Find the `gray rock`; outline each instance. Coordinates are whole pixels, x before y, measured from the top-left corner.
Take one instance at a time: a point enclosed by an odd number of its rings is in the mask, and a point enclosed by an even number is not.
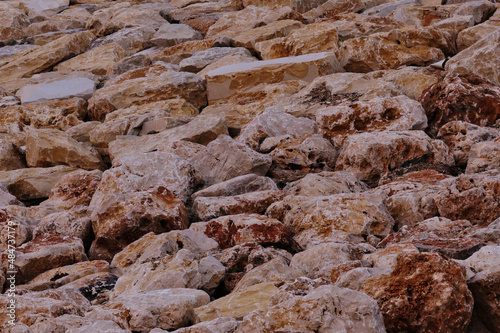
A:
[[[78,77],[52,82],[33,85],[27,85],[21,88],[15,95],[20,99],[22,103],[27,103],[55,99],[65,99],[75,97],[79,97],[88,100],[94,92],[96,87],[96,82],[86,77]]]

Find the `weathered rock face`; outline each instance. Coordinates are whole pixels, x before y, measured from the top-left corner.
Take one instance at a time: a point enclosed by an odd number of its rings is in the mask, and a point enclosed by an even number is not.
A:
[[[87,71],[97,75],[101,75],[112,74],[112,68],[118,61],[125,57],[125,51],[121,46],[115,43],[109,43],[92,49],[86,52],[59,64],[54,69],[58,71]]]
[[[200,71],[210,64],[230,55],[239,55],[243,57],[251,57],[250,53],[246,48],[215,47],[209,49],[196,52],[190,57],[183,60],[179,63],[181,70],[186,71],[192,72],[196,73]]]
[[[451,121],[459,120],[481,126],[493,125],[500,116],[500,88],[492,84],[486,80],[475,75],[463,75],[447,77],[442,81],[428,88],[421,96],[420,101],[426,112],[429,122],[429,127],[428,132],[432,135],[436,135],[440,127]]]
[[[185,229],[188,225],[186,210],[182,202],[178,199],[166,188],[162,186],[156,186],[141,191],[128,194],[122,193],[116,193],[103,200],[94,210],[91,217],[93,229],[96,238],[92,244],[89,255],[94,259],[102,259],[110,261],[114,255],[126,246],[143,235],[151,231],[157,233],[178,229]]]
[[[500,169],[500,141],[497,137],[497,139],[487,142],[479,143],[475,145],[471,148],[469,159],[466,170],[469,174],[481,172],[488,170],[496,170]]]
[[[309,82],[313,80],[317,77],[344,71],[333,53],[323,52],[293,57],[279,58],[277,59],[234,65],[223,66],[206,73],[208,96],[209,101],[222,99],[230,96],[239,90],[244,90],[259,83],[275,83],[290,80],[303,80]]]
[[[227,181],[213,185],[194,193],[192,198],[203,197],[220,197],[235,196],[247,193],[265,191],[271,191],[278,190],[277,186],[270,178],[253,174],[246,175],[235,177]]]
[[[27,27],[30,23],[28,17],[22,11],[11,6],[7,3],[2,3],[0,7],[0,13],[3,18],[2,22],[0,26],[0,41],[4,41],[20,39],[24,36],[23,29]]]
[[[489,34],[497,30],[500,25],[500,14],[497,10],[487,21],[482,24],[470,27],[461,31],[460,32],[457,37],[457,46],[459,51],[463,51],[483,38]]]
[[[99,169],[103,170],[105,167],[98,153],[89,149],[80,143],[60,131],[51,129],[30,129],[26,138],[26,161],[28,166],[33,167],[49,167],[61,164],[89,170],[95,169]]]
[[[365,282],[361,290],[376,299],[384,319],[385,326],[388,332],[397,332],[418,329],[424,332],[430,332],[451,329],[458,332],[465,332],[472,314],[473,299],[465,281],[465,272],[461,266],[436,254],[425,254],[403,254],[399,256],[394,270],[391,274],[370,278]],[[428,301],[429,297],[433,298],[433,301]]]
[[[452,166],[454,162],[445,144],[441,141],[437,140],[433,140],[421,131],[383,131],[385,132],[355,134],[347,137],[345,141],[336,164],[336,170],[342,170],[349,171],[353,173],[362,180],[372,184],[377,183],[381,176],[404,165],[414,165],[420,163],[426,163],[438,165]]]
[[[194,74],[170,70],[166,64],[159,63],[140,69],[128,72],[110,81],[102,88],[97,91],[89,101],[89,106],[90,116],[97,120],[103,120],[106,114],[115,110],[132,106],[154,102],[175,97],[181,97],[192,103],[196,107],[206,106],[205,85],[201,77]],[[135,87],[140,87],[140,91],[136,91]]]
[[[284,190],[286,194],[291,195],[310,197],[317,196],[325,196],[342,193],[352,193],[363,192],[369,188],[362,182],[357,179],[352,173],[343,171],[331,172],[323,171],[325,172],[307,174],[305,177],[296,181],[287,184]]]
[[[0,140],[0,171],[6,171],[24,168],[26,167],[25,163],[23,160],[23,156],[19,148],[13,143],[6,140]]]
[[[73,97],[77,97],[85,99],[89,99],[95,91],[96,82],[86,77],[75,77],[73,78],[65,79],[51,82],[24,86],[18,90],[16,94],[23,104],[28,103],[54,99],[68,99]]]

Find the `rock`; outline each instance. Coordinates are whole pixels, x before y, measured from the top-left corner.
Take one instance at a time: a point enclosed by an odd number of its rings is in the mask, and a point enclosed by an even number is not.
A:
[[[97,90],[89,101],[89,115],[94,119],[102,121],[106,114],[118,109],[164,100],[174,97],[181,97],[192,104],[196,107],[206,106],[205,85],[201,77],[191,73],[177,72],[170,70],[166,64],[161,63],[157,63],[147,67],[125,73],[110,81],[102,88]],[[140,92],[132,88],[141,87]]]
[[[26,138],[26,161],[28,166],[33,167],[48,167],[62,164],[89,170],[98,169],[104,170],[105,166],[97,152],[94,152],[75,140],[69,137],[64,133],[60,131],[51,129],[30,129]]]
[[[150,42],[159,47],[167,47],[182,43],[183,42],[202,39],[203,37],[199,32],[193,29],[189,26],[184,24],[168,24],[168,23],[160,26],[152,38]]]
[[[338,194],[329,196],[308,198],[304,197],[287,197],[282,202],[278,202],[270,206],[267,211],[268,215],[279,219],[290,228],[296,242],[303,248],[309,248],[315,245],[326,242],[342,242],[347,241],[357,243],[362,236],[374,235],[378,237],[386,237],[392,230],[394,221],[385,207],[382,196],[376,196],[360,193]]]
[[[207,222],[200,222],[191,224],[190,229],[200,232],[217,241],[221,249],[225,249],[238,245],[251,242],[267,246],[273,246],[287,249],[294,248],[296,249],[296,245],[292,239],[288,228],[279,221],[275,219],[256,214],[240,214],[220,217]]]
[[[481,24],[470,27],[461,31],[460,32],[457,37],[457,47],[460,52],[466,49],[489,34],[493,32],[499,28],[500,24],[500,12],[496,11],[488,20]]]
[[[156,186],[132,193],[115,193],[97,204],[93,203],[94,209],[91,216],[92,224],[95,237],[89,253],[91,258],[111,261],[112,257],[126,246],[150,231],[157,233],[178,229],[185,229],[188,225],[187,214],[183,203],[178,199],[166,188],[162,186]]]
[[[231,317],[221,317],[210,321],[204,322],[185,328],[178,329],[173,333],[195,333],[199,332],[206,333],[232,333],[236,329],[238,325],[238,321]],[[154,330],[153,329],[152,333],[162,333],[162,332]]]
[[[299,272],[289,266],[289,261],[282,257],[278,257],[253,269],[244,275],[243,277],[236,285],[233,292],[239,292],[245,290],[254,285],[262,283],[271,282],[278,286],[285,282],[291,282],[300,276]]]
[[[69,6],[70,2],[69,0],[51,0],[47,1],[33,0],[21,0],[21,8],[25,8],[30,14],[35,15],[39,13],[48,14],[48,15],[56,13],[61,10],[65,7]]]
[[[228,180],[235,177],[252,173],[262,176],[266,174],[271,164],[271,157],[254,151],[244,144],[236,141],[226,135],[220,135],[219,137],[208,144],[206,150],[202,151],[194,156],[193,163],[194,167],[200,175],[204,179],[205,185],[211,185]]]
[[[10,205],[22,205],[17,199],[16,197],[9,193],[5,187],[1,184],[0,185],[0,207],[2,207]]]
[[[385,332],[383,319],[375,300],[362,293],[348,289],[327,285],[320,286],[309,291],[298,291],[294,294],[288,295],[283,289],[285,285],[273,297],[272,302],[268,308],[261,311],[256,311],[245,317],[236,332],[260,332],[264,333],[276,331],[304,332],[311,333],[315,331],[326,331],[381,332]]]
[[[464,3],[459,7],[455,13],[455,15],[472,15],[474,18],[474,23],[476,24],[484,22],[487,19],[496,11],[496,5],[490,2],[486,1],[472,1]]]
[[[342,288],[346,288],[354,290],[359,291],[366,280],[372,277],[390,273],[391,269],[375,268],[362,267],[358,267],[341,274],[337,281],[334,285]]]
[[[76,288],[69,287],[39,292],[34,292],[23,295],[16,296],[16,323],[20,323],[31,326],[38,320],[42,318],[53,318],[69,314],[73,314],[79,316],[83,316],[90,307],[88,300],[80,294]],[[6,308],[9,300],[8,295],[0,295],[0,304]],[[1,329],[9,327],[7,323],[7,315],[0,322]]]
[[[309,173],[304,177],[296,181],[288,183],[285,187],[284,190],[287,195],[291,195],[308,197],[321,196],[325,196],[342,193],[353,193],[362,192],[368,189],[366,185],[355,177],[353,173],[342,171],[332,172],[324,171],[319,173]]]
[[[240,320],[254,310],[263,310],[267,307],[274,292],[278,291],[278,288],[272,283],[261,283],[252,286],[245,290],[240,292],[235,292],[195,309],[195,322],[201,322],[210,321],[219,317],[232,317],[238,320]]]
[[[321,134],[333,141],[338,141],[343,137],[350,134],[364,132],[376,132],[388,130],[396,131],[413,130],[424,130],[427,126],[427,118],[424,110],[419,103],[405,96],[398,96],[389,98],[374,98],[367,102],[346,102],[330,107],[326,107],[318,110],[316,114],[316,120]]]
[[[326,18],[329,18],[338,14],[345,13],[353,13],[362,11],[365,7],[363,1],[357,0],[330,0],[325,2],[317,7],[309,11],[303,15],[306,19],[311,20]]]
[[[223,66],[207,73],[206,72],[208,101],[223,99],[232,95],[237,91],[246,89],[259,83],[275,83],[285,81],[298,79],[310,82],[317,77],[343,71],[334,55],[327,52],[322,52],[294,57],[290,57],[249,63]]]
[[[13,79],[28,77],[52,67],[61,61],[81,53],[85,50],[95,37],[90,31],[84,31],[64,36],[54,41],[35,49],[28,50],[18,55],[12,60],[0,67],[0,75],[2,78],[1,82]]]
[[[329,22],[321,22],[317,23],[313,23],[292,31],[286,37],[276,38],[264,41],[256,42],[255,49],[264,60],[303,55],[312,53],[325,52],[325,51],[334,52],[338,51],[338,32],[336,27]]]
[[[294,20],[280,20],[275,22],[271,22],[263,26],[257,27],[240,33],[233,37],[234,42],[236,46],[240,46],[252,49],[255,49],[257,43],[264,41],[271,40],[275,40],[280,37],[284,37],[294,30],[302,27],[303,26],[301,22]]]
[[[207,221],[221,216],[243,214],[264,214],[267,208],[273,203],[284,198],[284,193],[280,191],[275,190],[273,191],[258,191],[234,196],[218,197],[198,197],[194,199],[193,206],[193,210],[198,220]]]
[[[185,288],[202,289],[211,295],[218,286],[220,281],[223,277],[226,268],[216,259],[212,256],[208,256],[203,258],[186,249],[180,249],[177,253],[153,260],[142,261],[129,269],[119,278],[113,291],[114,295],[134,294],[149,291],[173,288]]]
[[[36,221],[33,221],[33,217],[29,213],[28,208],[18,204],[13,205],[0,207],[0,228],[3,233],[0,237],[1,242],[0,245],[0,251],[4,252],[8,249],[9,229],[10,231],[14,224],[16,231],[13,238],[9,237],[14,241],[10,243],[16,247],[16,248],[29,241],[32,239],[32,234],[33,230],[36,225]],[[3,285],[0,285],[0,289],[2,289]]]
[[[46,84],[30,85],[25,86],[20,89],[17,94],[23,104],[25,103],[36,102],[53,99],[68,99],[74,97],[82,98],[87,100],[91,97],[95,90],[96,83],[91,79],[84,77],[79,78],[77,77],[69,79],[51,82]]]
[[[423,92],[420,101],[426,112],[429,122],[429,127],[428,132],[432,135],[436,135],[441,126],[451,121],[459,120],[481,126],[492,125],[500,116],[500,88],[494,85],[482,78],[472,74],[467,75],[449,76],[442,81],[431,86]]]
[[[270,178],[253,174],[248,174],[232,178],[229,180],[205,188],[193,194],[193,198],[204,197],[220,197],[237,196],[242,194],[256,192],[273,191],[278,190],[277,186]]]
[[[112,320],[118,323],[124,321],[130,330],[148,332],[155,328],[160,328],[166,330],[173,330],[193,324],[194,309],[209,303],[210,297],[205,292],[198,290],[179,288],[175,288],[135,294],[119,297],[102,306],[93,308],[90,312],[86,314],[86,318]]]
[[[2,109],[4,117],[0,118],[0,131],[10,133],[17,133],[23,130],[25,126],[30,126],[36,128],[53,128],[63,130],[67,129],[74,125],[81,124],[87,115],[86,104],[84,100],[79,98],[73,98],[64,100],[52,100],[44,102],[28,103],[29,104],[8,106]]]
[[[53,187],[63,176],[77,170],[76,168],[67,166],[54,166],[56,167],[44,168],[28,168],[9,171],[0,171],[0,183],[4,185],[8,190],[20,200],[30,200],[48,198]]]
[[[384,131],[386,132],[354,134],[347,137],[345,141],[337,161],[336,170],[345,170],[353,173],[362,180],[370,184],[377,183],[381,176],[390,171],[409,164],[427,163],[432,164],[449,166],[453,165],[453,160],[446,146],[442,141],[430,139],[423,131]]]
[[[485,226],[496,219],[500,216],[500,206],[497,204],[500,199],[498,188],[500,181],[498,175],[494,174],[483,173],[479,174],[461,175],[455,178],[443,180],[442,184],[446,187],[446,191],[440,196],[435,199],[436,205],[439,211],[439,215],[454,220],[467,219],[473,224],[477,224],[481,226]]]
[[[78,238],[63,236],[53,233],[46,233],[24,244],[16,249],[16,259],[15,263],[16,277],[16,282],[20,284],[27,283],[38,275],[51,269],[87,260],[87,257],[84,251],[82,241]]]
[[[482,127],[462,121],[454,121],[447,123],[440,128],[437,137],[446,143],[454,157],[456,165],[460,167],[465,168],[469,159],[471,149],[474,145],[485,141],[488,142],[500,136],[500,132],[498,129],[486,127]]]
[[[341,43],[339,52],[340,56],[339,61],[346,71],[364,73],[376,70],[389,69],[395,69],[403,65],[414,65],[421,66],[430,64],[443,59],[445,54],[452,54],[454,47],[451,34],[447,31],[434,28],[410,28],[395,29],[387,33],[378,33],[367,36],[350,39]]]
[[[469,159],[467,164],[466,173],[477,173],[482,172],[488,170],[496,170],[500,169],[500,139],[497,139],[490,141],[475,144],[470,151]]]
[[[54,69],[58,71],[87,71],[97,75],[102,75],[111,74],[114,65],[123,58],[125,57],[125,51],[121,46],[115,43],[109,43],[92,49],[75,57],[58,64]]]
[[[482,77],[490,81],[496,85],[500,85],[500,74],[495,71],[491,71],[490,68],[496,68],[498,60],[496,57],[489,56],[498,52],[498,42],[500,39],[500,30],[497,29],[480,40],[468,48],[463,50],[449,60],[446,64],[446,70],[449,75],[457,74],[461,75],[468,74],[474,74]]]
[[[28,18],[23,11],[17,9],[5,2],[0,5],[0,11],[2,18],[2,23],[0,23],[0,41],[16,40],[21,39],[24,35],[23,31],[30,23]]]
[[[115,332],[118,333],[125,333],[126,331],[122,329],[119,325],[112,321],[108,320],[95,320],[72,314],[65,314],[55,318],[45,317],[35,322],[35,324],[30,327],[31,332],[35,330],[40,331],[45,331],[58,332],[61,330],[72,333],[82,333],[90,331],[95,331],[107,333]]]
[[[242,129],[236,140],[244,143],[253,149],[259,151],[260,144],[267,138],[276,136],[287,135],[293,138],[299,138],[316,133],[316,124],[312,120],[304,118],[297,118],[281,111],[271,108],[256,117]]]
[[[376,299],[383,315],[386,329],[390,332],[418,329],[424,332],[430,332],[438,330],[452,330],[458,332],[464,332],[468,326],[472,313],[473,299],[465,281],[465,272],[461,266],[434,253],[420,254],[403,254],[399,256],[394,271],[390,274],[369,278],[364,284],[361,291]],[[429,302],[429,297],[433,299]]]
[[[108,44],[117,44],[122,48],[126,55],[130,55],[141,51],[150,46],[150,40],[156,31],[153,27],[145,26],[134,27],[121,29],[111,34],[95,40],[89,47],[89,51],[95,48],[101,47]]]
[[[21,169],[26,167],[24,160],[23,155],[18,147],[13,143],[6,140],[0,140],[0,171],[7,171],[12,170]]]
[[[190,72],[197,73],[203,69],[210,64],[227,56],[232,55],[251,56],[250,52],[244,48],[234,48],[218,47],[214,47],[209,49],[196,52],[190,57],[183,60],[179,63],[181,70]]]
[[[314,135],[292,140],[285,138],[271,145],[276,147],[270,153],[273,163],[269,171],[269,176],[279,185],[283,185],[290,181],[294,181],[307,175],[305,174],[323,171],[331,171],[334,169],[336,160],[338,155],[338,151],[330,142],[319,135]],[[267,138],[261,145],[261,150],[267,151],[268,143],[274,138]]]

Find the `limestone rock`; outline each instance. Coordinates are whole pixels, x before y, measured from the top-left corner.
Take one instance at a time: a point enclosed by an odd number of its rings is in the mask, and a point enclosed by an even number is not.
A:
[[[92,49],[75,57],[58,64],[54,69],[58,71],[87,71],[97,75],[102,75],[111,74],[114,65],[125,56],[125,52],[122,47],[115,43],[109,43]]]
[[[50,0],[46,1],[34,0],[22,0],[21,3],[22,8],[26,8],[29,13],[42,13],[50,15],[56,13],[65,7],[69,6],[70,2],[67,0]]]
[[[469,159],[467,165],[466,173],[475,173],[482,172],[488,170],[496,170],[500,169],[500,139],[497,139],[490,141],[475,144],[470,151]]]
[[[12,60],[0,67],[0,72],[1,80],[5,81],[18,78],[29,77],[35,74],[43,71],[72,56],[78,55],[86,49],[95,37],[90,31],[84,31],[68,35],[35,49],[31,49],[17,56]]]
[[[253,174],[248,174],[246,175],[238,176],[226,181],[208,187],[194,193],[192,198],[203,197],[219,197],[236,196],[247,193],[270,191],[278,190],[277,186],[270,178]]]
[[[17,199],[16,197],[9,193],[5,187],[1,184],[0,185],[0,207],[2,207],[10,205],[21,205],[21,204]]]
[[[446,64],[446,69],[449,74],[474,74],[485,78],[498,86],[500,83],[500,73],[495,70],[491,70],[491,68],[498,68],[498,57],[491,57],[492,54],[498,53],[498,48],[500,37],[500,30],[497,29],[480,40],[468,48],[460,52],[449,60]]]
[[[177,333],[200,333],[198,332],[207,333],[232,333],[236,329],[238,325],[238,321],[231,317],[221,317],[210,321],[198,323],[198,324],[185,328],[179,329],[173,332]],[[154,330],[150,333],[162,333],[162,332]]]
[[[95,239],[90,250],[90,256],[95,259],[102,259],[111,261],[112,257],[126,246],[150,231],[157,233],[178,229],[185,229],[188,225],[186,210],[182,202],[178,199],[166,188],[162,186],[155,186],[139,192],[127,193],[117,193],[106,198],[96,206],[91,216]]]
[[[251,56],[250,52],[244,48],[234,48],[214,47],[209,49],[196,52],[190,57],[183,60],[179,63],[181,70],[186,71],[197,73],[203,69],[210,64],[227,56],[232,55]]]
[[[440,128],[438,134],[438,138],[442,140],[446,143],[454,157],[457,166],[465,168],[469,159],[470,151],[474,145],[485,141],[488,142],[500,136],[500,132],[498,129],[486,127],[482,127],[462,121],[453,121],[448,123],[447,123]]]
[[[253,312],[244,318],[242,323],[235,332],[250,332],[269,333],[275,331],[306,332],[322,331],[369,332],[385,332],[383,319],[375,300],[362,293],[348,289],[327,285],[320,286],[309,291],[297,290],[295,294],[291,291],[291,295],[286,294],[286,284],[276,293],[267,309]]]
[[[21,169],[26,167],[25,163],[23,160],[23,156],[19,148],[13,143],[6,140],[0,140],[0,171],[7,171],[12,170]]]
[[[336,170],[345,170],[353,173],[362,180],[372,184],[377,182],[383,175],[406,164],[417,164],[422,162],[440,165],[453,165],[453,159],[449,153],[445,144],[442,141],[430,139],[423,131],[384,131],[386,132],[354,134],[347,137],[340,153],[337,163]]]
[[[266,138],[287,135],[293,138],[301,138],[316,132],[316,124],[311,120],[304,118],[298,118],[272,108],[265,111],[260,115],[256,117],[242,129],[236,140],[244,143],[253,149],[259,150],[260,145]]]
[[[219,317],[232,317],[238,320],[240,320],[254,310],[262,310],[266,308],[270,302],[271,296],[279,289],[272,283],[261,283],[252,286],[243,291],[232,293],[224,297],[218,299],[208,304],[195,309],[195,322],[203,322],[212,320]]]
[[[357,0],[328,0],[317,7],[310,10],[303,15],[306,19],[311,20],[334,17],[339,14],[346,13],[353,13],[362,11],[365,7],[363,1]]]
[[[220,217],[207,222],[200,222],[191,224],[190,229],[200,232],[217,241],[222,249],[249,242],[260,244],[264,246],[268,246],[272,245],[276,247],[287,248],[297,248],[291,237],[290,231],[279,220],[256,214],[240,214]]]
[[[53,187],[63,176],[77,170],[76,168],[67,166],[54,166],[56,167],[44,168],[28,168],[9,171],[0,171],[0,182],[8,189],[10,193],[16,196],[20,200],[27,200],[48,198]]]
[[[156,31],[153,27],[145,26],[139,26],[137,27],[125,28],[103,37],[99,38],[92,42],[89,47],[89,51],[95,48],[101,47],[108,44],[115,44],[121,47],[125,53],[125,55],[130,55],[141,51],[150,46],[150,40]]]
[[[361,290],[376,299],[378,303],[383,316],[385,325],[388,332],[393,332],[416,329],[426,332],[432,332],[438,330],[453,330],[459,332],[465,332],[471,318],[473,301],[471,293],[468,289],[465,280],[465,272],[461,266],[434,253],[422,254],[403,254],[399,257],[394,271],[390,274],[371,278],[366,281]],[[428,301],[429,297],[433,297],[433,301]]]
[[[89,106],[90,116],[94,119],[103,121],[105,115],[117,109],[164,100],[174,97],[181,97],[197,107],[206,106],[205,85],[201,77],[191,73],[177,72],[170,70],[166,64],[158,63],[147,67],[125,73],[115,79],[110,81],[102,88],[97,90],[89,101]],[[140,87],[139,91],[134,88]]]
[[[194,309],[209,303],[210,297],[205,292],[198,290],[179,288],[175,288],[135,294],[119,297],[102,306],[93,308],[90,312],[86,314],[86,318],[112,320],[119,323],[123,320],[129,329],[136,331],[147,332],[157,327],[166,330],[173,330],[193,324]]]
[[[233,95],[236,91],[245,89],[260,83],[275,83],[290,80],[296,80],[298,79],[310,82],[317,77],[343,71],[337,59],[332,53],[325,52],[292,57],[281,58],[270,60],[223,66],[206,73],[208,96],[209,101],[222,99]]]
[[[486,80],[473,74],[466,75],[450,76],[441,82],[431,86],[422,94],[420,101],[426,112],[429,122],[429,134],[436,135],[440,127],[451,121],[459,120],[482,126],[494,124],[496,120],[500,117],[500,88],[492,84]]]
[[[206,150],[201,152],[194,157],[193,163],[196,170],[204,180],[205,185],[210,185],[225,181],[238,176],[253,173],[262,176],[266,174],[271,164],[271,158],[266,155],[258,153],[254,151],[244,144],[240,143],[225,135],[220,135],[218,138],[208,144]]]
[[[183,42],[202,39],[202,34],[196,31],[189,26],[184,24],[162,24],[151,39],[151,43],[159,47],[167,47],[182,43]]]
[[[193,203],[193,210],[198,220],[207,221],[221,216],[243,214],[264,214],[267,208],[273,203],[284,198],[284,193],[280,191],[258,191],[234,196],[219,197],[215,196],[211,197],[202,197],[198,196]]]
[[[247,31],[243,31],[235,36],[233,38],[235,45],[253,49],[255,49],[257,43],[268,40],[275,40],[280,37],[284,37],[294,30],[302,27],[303,26],[301,22],[294,20],[280,20],[275,22],[271,22],[263,26],[254,28]]]
[[[22,103],[39,102],[39,101],[55,99],[68,99],[73,97],[77,97],[85,99],[89,99],[94,92],[96,83],[92,80],[84,77],[78,78],[74,78],[52,82],[44,84],[30,85],[25,86],[18,90],[17,95],[20,99]]]
[[[366,185],[358,179],[352,173],[344,171],[330,172],[325,171],[318,173],[311,173],[296,181],[288,183],[283,190],[289,195],[292,195],[308,197],[319,196],[325,196],[342,193],[353,193],[362,192],[368,189]]]
[[[24,36],[23,29],[27,27],[30,23],[28,18],[23,11],[17,9],[11,6],[7,3],[3,2],[0,6],[0,12],[3,19],[0,25],[0,41],[16,40],[20,39]]]
[[[16,253],[15,270],[17,270],[16,281],[21,284],[28,282],[40,274],[51,269],[87,260],[81,240],[73,237],[63,236],[53,233],[46,233],[17,248]]]
[[[497,30],[500,26],[500,12],[496,11],[488,20],[481,24],[470,27],[461,31],[460,32],[457,37],[457,46],[459,51],[462,51],[466,49],[489,34]]]

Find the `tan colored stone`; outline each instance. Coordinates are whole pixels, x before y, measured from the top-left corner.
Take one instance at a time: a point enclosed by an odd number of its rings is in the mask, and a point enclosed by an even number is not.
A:
[[[93,49],[61,63],[56,66],[53,70],[60,71],[87,71],[97,75],[102,75],[111,74],[112,67],[125,56],[125,52],[122,47],[115,43],[110,43]]]
[[[0,139],[0,171],[7,171],[12,170],[21,169],[26,167],[25,163],[23,160],[23,155],[20,150],[18,146],[13,143],[9,141]]]
[[[481,24],[473,26],[462,31],[458,34],[457,39],[457,47],[459,51],[462,51],[474,44],[478,41],[483,38],[489,34],[494,32],[500,28],[500,12],[497,10],[488,20]]]
[[[0,67],[0,73],[1,81],[5,81],[18,78],[29,77],[35,74],[43,71],[72,56],[82,53],[95,38],[95,37],[89,30],[68,35],[35,49],[26,51],[20,54],[6,64]]]
[[[253,174],[248,174],[246,175],[238,176],[224,182],[218,183],[203,189],[194,193],[192,197],[194,199],[200,197],[220,197],[235,196],[248,193],[263,191],[274,191],[278,190],[277,186],[270,178]]]
[[[106,114],[118,109],[126,108],[135,105],[139,105],[164,100],[175,97],[181,97],[192,104],[196,107],[201,107],[206,105],[205,84],[202,78],[192,73],[178,72],[169,69],[168,65],[163,63],[157,63],[148,67],[128,72],[110,81],[102,88],[96,91],[93,96],[89,101],[89,113],[92,118],[102,121]]]
[[[0,182],[8,189],[10,193],[16,196],[20,200],[27,200],[48,198],[53,187],[63,176],[77,170],[76,168],[67,166],[56,166],[48,168],[28,168],[9,171],[0,171]]]
[[[351,13],[358,12],[362,11],[365,7],[361,0],[329,0],[327,1],[322,1],[323,3],[303,14],[303,16],[310,21],[318,19],[327,18],[340,14],[345,13]]]
[[[190,57],[183,60],[179,63],[180,70],[185,71],[196,73],[202,70],[207,66],[229,55],[240,56],[243,58],[247,58],[251,59],[252,57],[250,53],[247,49],[238,47],[212,47],[211,49],[196,52]]]
[[[256,44],[263,41],[276,39],[277,38],[286,36],[291,32],[303,26],[301,22],[294,20],[280,20],[275,22],[271,22],[266,25],[259,27],[257,27],[247,31],[243,31],[232,38],[236,46],[240,46],[248,48],[255,48]]]
[[[240,292],[235,292],[214,301],[208,304],[195,309],[195,321],[198,322],[209,321],[219,317],[225,316],[232,317],[238,320],[255,310],[264,310],[269,305],[271,297],[278,289],[273,283],[261,283],[252,286],[245,290]]]
[[[161,25],[152,38],[150,42],[159,47],[168,47],[176,45],[187,41],[203,39],[203,36],[197,31],[193,29],[189,26],[184,24],[174,24],[166,23]]]
[[[325,171],[318,173],[311,173],[296,181],[287,184],[283,190],[284,190],[286,194],[291,195],[310,197],[317,196],[324,196],[342,193],[353,193],[362,192],[368,189],[366,185],[358,179],[352,173],[344,171],[330,172]]]
[[[498,137],[497,139],[490,141],[475,144],[470,151],[469,159],[467,164],[466,173],[475,173],[482,172],[488,170],[496,170],[500,169],[500,140]]]
[[[232,333],[238,326],[238,321],[231,317],[221,317],[210,321],[202,322],[192,326],[176,330],[175,333],[219,333]],[[153,333],[163,333],[166,331],[160,331],[156,329],[150,332]]]
[[[0,41],[7,41],[12,39],[16,40],[21,39],[24,35],[23,31],[29,24],[29,20],[25,13],[9,5],[8,3],[2,2],[0,5],[0,16],[2,16],[2,21],[0,24]]]
[[[282,58],[264,61],[254,62],[224,66],[206,73],[208,96],[209,101],[216,100],[228,97],[239,91],[249,88],[259,83],[275,83],[290,80],[296,80],[298,79],[310,82],[317,77],[343,71],[335,56],[327,52],[310,54],[294,57]]]
[[[264,60],[322,52],[326,51],[331,52],[338,52],[338,32],[336,27],[329,22],[311,23],[302,28],[296,29],[291,32],[285,37],[262,41],[255,44],[256,50]]]
[[[213,62],[207,66],[197,74],[204,78],[205,78],[207,73],[220,67],[240,63],[245,63],[255,61],[258,59],[248,54],[231,54]]]

